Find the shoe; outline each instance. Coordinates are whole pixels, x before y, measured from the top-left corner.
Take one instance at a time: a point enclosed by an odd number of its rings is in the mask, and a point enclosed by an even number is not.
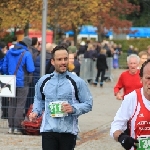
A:
[[[100,84],[100,87],[103,87],[103,84]]]
[[[103,82],[100,82],[100,87],[103,87]]]
[[[97,85],[97,83],[93,83],[93,86],[96,87]]]
[[[14,134],[18,134],[21,135],[22,134],[21,130],[17,129],[14,129]]]
[[[13,128],[9,128],[8,131],[9,134],[13,134]]]

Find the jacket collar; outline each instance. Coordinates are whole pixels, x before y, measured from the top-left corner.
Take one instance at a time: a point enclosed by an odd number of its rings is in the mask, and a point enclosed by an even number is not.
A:
[[[55,71],[54,72],[54,76],[61,78],[66,77],[67,73],[69,72],[67,71],[63,73],[62,74]]]

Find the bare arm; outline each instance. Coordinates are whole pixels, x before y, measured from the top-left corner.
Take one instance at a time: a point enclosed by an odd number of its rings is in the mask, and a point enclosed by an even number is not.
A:
[[[123,100],[123,95],[119,92],[117,93],[115,93],[116,99],[119,100]]]
[[[123,132],[120,130],[118,130],[114,132],[113,135],[114,139],[118,142],[118,139],[119,135]]]

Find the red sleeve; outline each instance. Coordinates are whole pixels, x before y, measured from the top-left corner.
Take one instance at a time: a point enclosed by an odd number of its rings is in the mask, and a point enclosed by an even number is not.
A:
[[[121,89],[123,88],[123,81],[122,83],[123,79],[122,74],[121,74],[117,83],[114,88],[114,96],[116,92],[117,94],[120,90]]]

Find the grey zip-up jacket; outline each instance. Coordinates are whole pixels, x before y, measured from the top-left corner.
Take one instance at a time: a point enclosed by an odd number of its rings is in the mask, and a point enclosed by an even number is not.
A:
[[[33,112],[38,113],[36,114],[41,115],[44,110],[42,123],[41,127],[40,132],[51,132],[66,133],[70,133],[76,135],[78,134],[78,116],[79,116],[92,110],[93,100],[92,96],[85,81],[76,75],[71,73],[71,72],[66,71],[65,73],[61,74],[59,74],[55,72],[51,74],[44,75],[44,76],[40,78],[35,87],[35,94],[33,108]],[[51,117],[50,114],[49,103],[56,101],[68,101],[68,103],[72,106],[74,110],[72,114],[68,114],[68,116],[54,118],[56,117]],[[45,84],[43,88],[43,93],[45,96],[45,100],[42,100],[42,95],[40,89],[41,86],[43,82],[46,78],[50,77],[50,75],[53,75],[50,80],[48,80]],[[77,88],[77,92],[79,100],[76,99],[75,93],[75,89],[72,83],[67,77],[68,77],[74,80],[76,84]]]

